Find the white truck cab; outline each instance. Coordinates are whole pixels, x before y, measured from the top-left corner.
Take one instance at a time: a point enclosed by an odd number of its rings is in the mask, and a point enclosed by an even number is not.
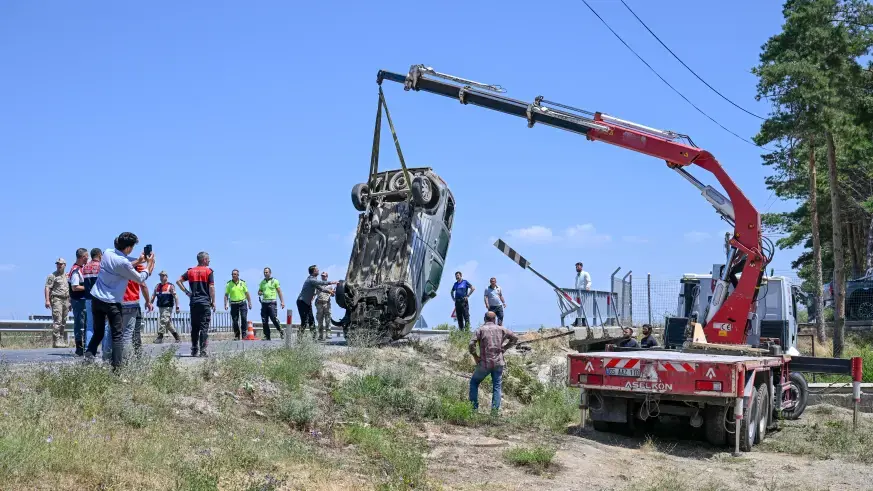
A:
[[[760,287],[746,343],[753,346],[759,345],[763,339],[774,341],[780,345],[785,354],[800,355],[796,348],[797,340],[797,300],[795,292],[796,287],[792,285],[790,279],[782,276],[765,276]],[[678,325],[681,319],[697,318],[699,323],[705,316],[705,312],[710,304],[716,279],[720,276],[722,265],[714,264],[711,274],[684,274],[680,282],[676,316],[671,324]],[[671,344],[668,339],[665,344]],[[671,325],[669,319],[667,325]]]

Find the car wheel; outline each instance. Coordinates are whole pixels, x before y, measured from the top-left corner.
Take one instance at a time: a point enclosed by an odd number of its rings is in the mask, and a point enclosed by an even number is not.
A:
[[[783,400],[789,401],[790,407],[786,408],[782,410],[782,415],[785,419],[792,420],[797,420],[804,411],[807,405],[808,395],[808,385],[802,374],[795,372],[790,374],[789,379],[789,385],[786,392],[783,393]]]
[[[858,302],[854,310],[855,315],[854,316],[856,320],[868,320],[873,319],[873,301],[869,300],[864,300]]]
[[[412,186],[412,193],[414,204],[427,208],[433,208],[439,201],[439,190],[435,183],[429,178],[425,176],[418,176],[413,179]]]
[[[339,281],[336,286],[335,293],[335,298],[338,306],[344,309],[348,309],[351,304],[353,296],[353,290],[351,285],[347,285],[344,281]]]
[[[400,318],[405,318],[410,316],[415,310],[415,302],[414,297],[407,287],[401,286],[392,288],[389,292],[388,299],[392,314]]]
[[[357,183],[353,188],[351,193],[351,197],[354,208],[359,211],[365,211],[366,207],[366,198],[369,193],[369,189],[367,183]]]

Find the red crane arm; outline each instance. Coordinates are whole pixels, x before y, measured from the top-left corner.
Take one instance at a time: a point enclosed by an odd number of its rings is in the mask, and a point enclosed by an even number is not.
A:
[[[734,234],[730,241],[731,249],[722,279],[726,281],[740,271],[739,279],[735,287],[708,321],[702,318],[706,340],[724,344],[745,344],[748,321],[752,312],[766,261],[762,246],[760,215],[757,210],[711,154],[695,146],[677,141],[685,136],[673,132],[651,128],[625,121],[600,113],[594,113],[537,98],[532,104],[498,95],[504,90],[498,86],[484,84],[440,73],[422,65],[413,65],[408,74],[380,71],[377,76],[377,83],[387,80],[403,84],[405,90],[425,91],[459,100],[463,104],[472,104],[527,119],[529,127],[540,123],[584,135],[588,140],[599,141],[664,160],[670,168],[680,171],[686,179],[692,180],[721,214],[734,224]],[[725,198],[715,191],[715,202],[711,198],[712,194],[680,168],[695,165],[713,174],[726,192],[733,212],[718,207],[715,203]]]

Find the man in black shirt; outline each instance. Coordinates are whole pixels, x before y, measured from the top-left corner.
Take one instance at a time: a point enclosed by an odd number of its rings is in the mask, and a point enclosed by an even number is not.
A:
[[[633,332],[632,328],[628,327],[623,329],[623,338],[618,344],[619,347],[626,348],[639,348],[639,345],[636,340],[633,336]]]
[[[642,331],[643,337],[640,341],[641,347],[646,348],[653,348],[658,346],[658,343],[652,333],[652,326],[648,324],[644,324],[642,327]]]

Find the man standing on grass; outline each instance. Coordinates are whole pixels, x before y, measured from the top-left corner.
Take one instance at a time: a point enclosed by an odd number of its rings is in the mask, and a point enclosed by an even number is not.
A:
[[[240,279],[240,274],[238,269],[232,270],[232,279],[227,282],[225,290],[224,301],[224,309],[228,311],[228,303],[230,303],[230,310],[234,334],[234,340],[240,340],[243,335],[243,330],[247,329],[247,316],[248,310],[252,308],[252,301],[245,281]]]
[[[115,239],[114,248],[107,249],[103,254],[97,279],[91,293],[93,298],[91,313],[94,319],[94,335],[88,345],[86,359],[92,361],[96,354],[97,347],[104,339],[107,320],[111,330],[112,344],[112,356],[111,361],[113,369],[117,369],[122,363],[123,350],[122,343],[123,325],[122,300],[129,281],[145,282],[153,271],[155,264],[155,256],[153,252],[148,256],[142,255],[132,262],[128,256],[139,241],[137,236],[130,232],[124,232]],[[145,264],[145,271],[137,272],[135,267]]]
[[[96,283],[100,270],[100,266],[103,254],[100,248],[93,248],[89,251],[91,260],[82,268],[82,275],[84,280],[85,294],[86,326],[85,329],[85,347],[87,348],[94,334],[94,321],[92,313],[92,303],[93,297],[90,292]],[[111,335],[109,336],[104,336],[102,346],[102,356],[104,360],[109,360],[111,355]]]
[[[491,416],[497,416],[499,410],[502,394],[502,375],[505,364],[504,352],[514,346],[518,341],[517,335],[495,323],[496,317],[494,312],[488,311],[485,317],[486,323],[474,333],[468,347],[470,353],[476,363],[476,367],[470,381],[469,392],[469,398],[473,405],[474,410],[478,410],[478,390],[481,383],[487,376],[491,375],[493,390]],[[475,350],[478,343],[479,353]]]
[[[455,303],[455,312],[460,331],[470,330],[470,315],[468,298],[476,290],[471,284],[462,278],[462,273],[458,270],[455,274],[456,282],[452,285],[451,296]]]
[[[62,348],[67,347],[66,340],[61,341],[65,335],[66,324],[69,313],[70,299],[70,293],[68,280],[65,274],[65,268],[66,264],[64,258],[58,258],[56,262],[56,270],[47,276],[44,289],[45,303],[45,308],[50,309],[52,314],[53,321],[52,326],[53,348]]]
[[[159,324],[158,333],[154,343],[158,344],[162,344],[164,335],[169,331],[174,338],[175,342],[179,342],[180,338],[173,325],[172,314],[175,305],[175,313],[180,313],[180,306],[174,285],[168,282],[168,275],[166,271],[160,271],[160,282],[156,285],[153,296],[154,301],[157,305],[159,310]]]
[[[309,326],[312,334],[312,338],[315,339],[315,323],[312,308],[312,303],[317,290],[322,292],[327,290],[325,287],[329,285],[335,285],[339,282],[334,281],[320,280],[318,278],[319,271],[317,265],[313,265],[308,268],[309,275],[305,280],[302,288],[297,300],[297,306],[300,313],[300,325],[298,333],[298,339],[302,337],[306,327]]]
[[[76,250],[76,261],[71,268],[67,276],[70,291],[71,305],[73,313],[75,348],[75,356],[84,356],[84,346],[85,330],[87,315],[86,311],[85,284],[82,269],[86,264],[88,260],[88,250],[84,248],[80,248]]]
[[[318,340],[323,340],[325,337],[325,329],[327,339],[330,339],[331,319],[331,297],[335,294],[333,289],[324,288],[318,291],[315,298],[316,312],[316,317],[318,325]],[[325,271],[321,273],[321,281],[328,281],[328,273]]]
[[[271,338],[269,322],[272,320],[275,329],[279,332],[280,338],[284,339],[284,332],[278,320],[277,313],[277,296],[281,305],[281,310],[285,309],[284,297],[278,280],[272,277],[271,268],[265,267],[263,272],[264,278],[259,285],[258,294],[261,305],[261,314],[263,330],[263,339],[269,341]]]
[[[502,289],[496,284],[496,278],[491,277],[489,286],[486,288],[484,296],[486,311],[490,311],[495,313],[498,325],[502,326],[503,324],[505,303],[502,293]]]
[[[133,356],[137,356],[141,353],[142,341],[141,336],[143,325],[142,309],[139,302],[141,293],[144,298],[147,309],[150,313],[153,309],[149,296],[149,291],[144,282],[140,283],[139,282],[129,281],[123,296],[122,303],[123,329],[122,334],[123,356],[126,360]],[[136,271],[140,272],[144,270],[144,266],[141,264],[136,266]]]
[[[209,266],[210,259],[208,253],[202,251],[197,254],[198,266],[189,269],[176,281],[177,285],[190,299],[191,329],[191,341],[192,345],[191,352],[191,357],[207,357],[208,334],[211,318],[211,311],[215,311],[215,299],[214,272]],[[190,290],[185,288],[184,282],[189,282]]]

